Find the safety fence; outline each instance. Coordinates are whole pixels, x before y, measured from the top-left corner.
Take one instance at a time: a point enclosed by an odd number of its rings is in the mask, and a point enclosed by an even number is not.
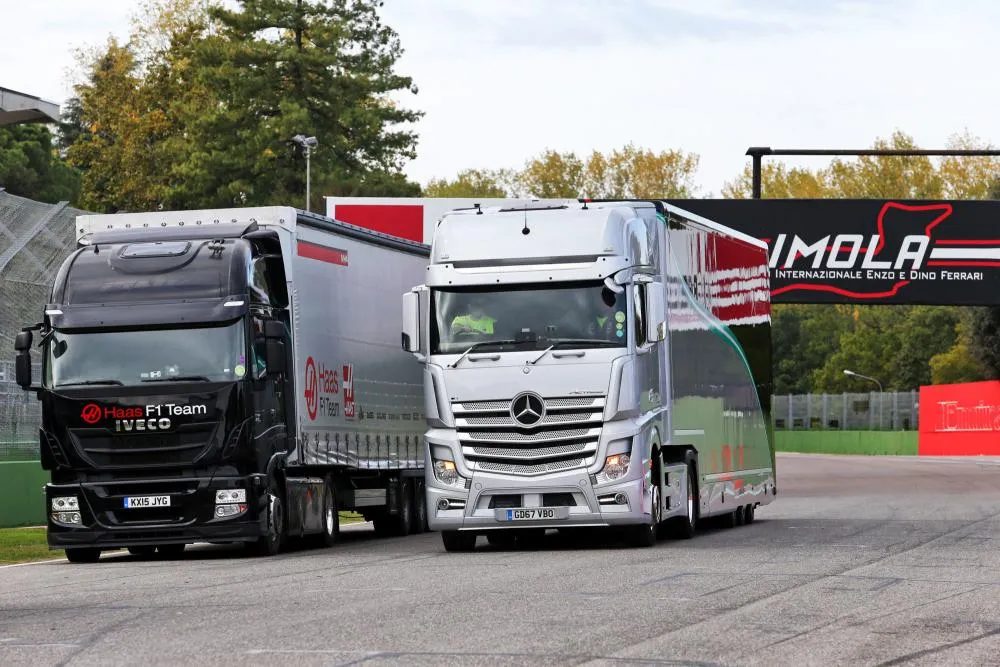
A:
[[[912,431],[918,430],[919,408],[919,390],[902,392],[881,392],[829,394],[775,395],[772,401],[772,419],[776,430]]]

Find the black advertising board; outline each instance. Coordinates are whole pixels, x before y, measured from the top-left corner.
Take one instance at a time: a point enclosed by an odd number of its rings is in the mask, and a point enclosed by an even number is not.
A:
[[[767,242],[770,249],[772,302],[779,303],[852,303],[879,304],[1000,305],[1000,201],[860,200],[836,199],[685,199],[669,201],[674,205]]]

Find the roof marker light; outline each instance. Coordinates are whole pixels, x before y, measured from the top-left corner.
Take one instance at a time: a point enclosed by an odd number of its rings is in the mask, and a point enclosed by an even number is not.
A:
[[[47,309],[46,311],[45,309],[45,314],[50,316],[55,315],[62,315],[63,311],[59,309]]]
[[[244,300],[235,300],[233,301],[228,301],[224,303],[224,307],[236,307],[244,305]]]

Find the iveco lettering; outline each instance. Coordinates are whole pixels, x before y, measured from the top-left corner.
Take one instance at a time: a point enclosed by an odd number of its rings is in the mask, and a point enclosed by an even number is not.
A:
[[[374,522],[380,534],[404,534],[425,529],[422,436],[424,418],[421,373],[409,354],[399,349],[398,310],[370,307],[391,301],[425,275],[430,248],[287,207],[251,208],[80,216],[77,220],[78,247],[60,268],[41,322],[17,334],[17,380],[22,388],[35,392],[42,404],[41,463],[51,474],[45,489],[49,546],[62,549],[74,563],[98,560],[102,551],[125,547],[137,555],[177,552],[194,542],[244,543],[263,556],[279,552],[287,538],[306,538],[322,546],[338,539],[338,510],[355,510]],[[40,356],[43,375],[36,386],[31,377],[31,353]]]
[[[651,546],[663,531],[691,538],[701,517],[723,516],[735,523],[751,522],[758,507],[770,503],[777,493],[771,421],[771,314],[767,244],[661,201],[548,201],[449,212],[435,227],[426,279],[403,295],[403,347],[423,364],[426,414],[425,478],[430,527],[440,530],[447,551],[471,551],[481,534],[496,546],[552,528],[602,527],[621,530],[635,546]]]

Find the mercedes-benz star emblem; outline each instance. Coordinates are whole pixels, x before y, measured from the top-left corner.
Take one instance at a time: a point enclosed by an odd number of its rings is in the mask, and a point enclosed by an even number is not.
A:
[[[545,404],[543,400],[539,395],[529,392],[525,392],[515,396],[512,402],[510,412],[513,419],[518,423],[524,426],[534,426],[541,422],[545,414]]]

